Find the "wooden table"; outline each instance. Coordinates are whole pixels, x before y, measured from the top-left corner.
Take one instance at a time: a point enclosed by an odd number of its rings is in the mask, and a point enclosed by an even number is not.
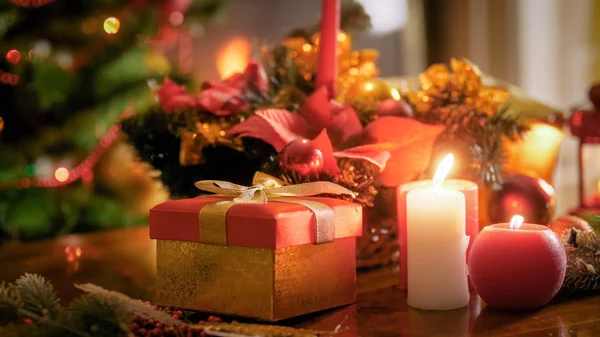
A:
[[[514,313],[490,310],[473,294],[468,308],[450,311],[436,312],[415,310],[406,306],[405,293],[395,287],[398,277],[393,267],[359,273],[357,285],[358,297],[356,304],[283,322],[281,324],[331,331],[341,322],[346,330],[335,336],[408,336],[523,336],[568,337],[600,336],[600,296],[581,298],[557,298],[551,304],[536,312]],[[49,279],[55,286],[61,297],[66,301],[78,295],[73,283],[94,283],[109,289],[117,290],[136,298],[151,300],[155,284],[155,243],[149,239],[147,227],[83,235],[71,235],[54,240],[27,244],[11,244],[0,247],[0,281],[12,281],[26,272],[38,273]]]

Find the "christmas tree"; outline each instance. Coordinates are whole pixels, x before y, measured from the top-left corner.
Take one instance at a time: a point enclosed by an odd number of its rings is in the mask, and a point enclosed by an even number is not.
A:
[[[111,192],[96,181],[94,174],[96,165],[104,153],[119,137],[119,119],[128,112],[143,112],[156,103],[147,83],[179,70],[160,52],[176,42],[188,23],[197,23],[218,13],[219,0],[12,0],[0,2],[0,159],[0,238],[32,239],[77,231],[87,231],[134,224],[144,219],[135,219]]]

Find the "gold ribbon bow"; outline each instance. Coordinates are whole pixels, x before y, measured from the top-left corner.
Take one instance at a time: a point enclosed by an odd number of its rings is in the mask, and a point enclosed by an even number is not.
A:
[[[215,193],[219,195],[233,197],[232,201],[220,201],[205,205],[199,212],[199,219],[200,241],[204,243],[218,245],[227,245],[226,220],[226,214],[229,208],[237,204],[265,204],[269,201],[286,202],[300,204],[308,208],[316,215],[316,244],[331,242],[335,239],[335,230],[333,210],[325,204],[316,201],[293,198],[295,197],[312,196],[322,194],[333,194],[337,195],[344,194],[355,196],[350,190],[331,182],[322,181],[285,186],[283,181],[264,173],[259,172],[254,175],[253,185],[249,187],[218,180],[207,180],[196,182],[195,186],[204,191]]]

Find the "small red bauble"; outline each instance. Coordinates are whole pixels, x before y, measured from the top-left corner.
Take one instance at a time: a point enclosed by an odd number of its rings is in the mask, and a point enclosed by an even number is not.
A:
[[[511,229],[508,223],[485,226],[473,243],[469,258],[469,275],[476,292],[492,308],[508,310],[530,310],[539,308],[549,303],[559,291],[563,283],[566,271],[566,255],[564,247],[557,236],[548,227],[534,224],[524,224],[518,229]]]
[[[305,139],[297,139],[287,144],[281,151],[279,156],[280,158],[280,165],[283,170],[304,176],[314,175],[319,173],[323,167],[323,153],[313,145],[312,141]]]
[[[13,64],[17,64],[20,60],[21,59],[21,55],[19,51],[13,49],[7,52],[6,57],[7,61]]]
[[[522,174],[516,174],[505,177],[502,187],[492,192],[489,203],[489,220],[493,223],[509,222],[513,215],[518,214],[523,216],[528,222],[545,225],[549,223],[554,213],[555,205],[554,191],[551,185],[542,179],[535,177]]]
[[[410,118],[413,117],[413,111],[410,105],[404,101],[400,100],[388,99],[379,103],[378,112],[379,117],[389,116],[398,117],[406,117]]]

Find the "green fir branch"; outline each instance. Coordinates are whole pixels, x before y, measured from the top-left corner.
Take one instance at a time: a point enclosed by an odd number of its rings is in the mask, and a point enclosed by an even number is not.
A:
[[[6,32],[18,22],[19,18],[19,14],[16,8],[9,8],[0,12],[0,41],[5,36]]]

